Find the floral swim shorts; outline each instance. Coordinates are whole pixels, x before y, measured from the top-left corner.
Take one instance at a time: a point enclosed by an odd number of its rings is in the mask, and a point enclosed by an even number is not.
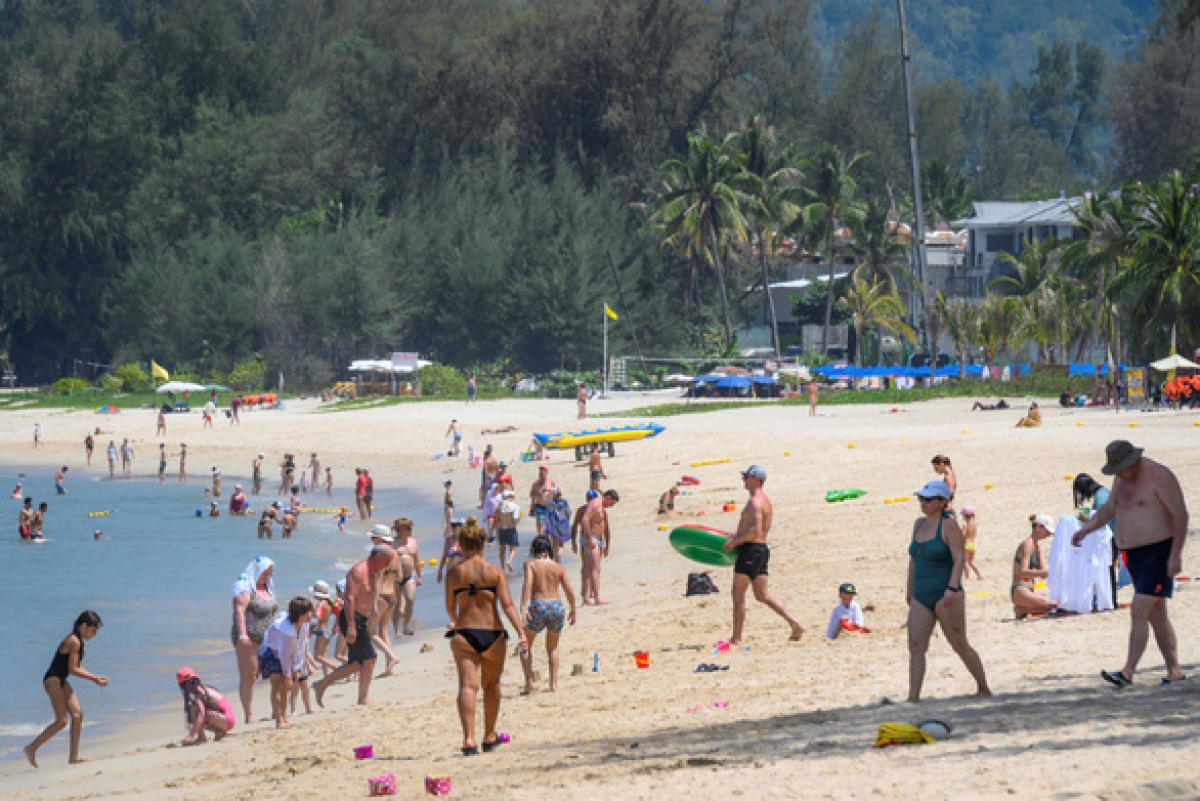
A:
[[[529,620],[527,625],[529,629],[537,633],[547,629],[557,634],[561,633],[566,621],[564,606],[560,600],[533,600],[528,607]]]

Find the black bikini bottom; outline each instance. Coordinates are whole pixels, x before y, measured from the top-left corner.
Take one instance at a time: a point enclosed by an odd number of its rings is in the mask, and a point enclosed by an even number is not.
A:
[[[445,638],[450,639],[456,634],[461,635],[468,644],[480,655],[484,654],[501,638],[508,639],[508,633],[505,629],[495,630],[461,628],[448,630]]]

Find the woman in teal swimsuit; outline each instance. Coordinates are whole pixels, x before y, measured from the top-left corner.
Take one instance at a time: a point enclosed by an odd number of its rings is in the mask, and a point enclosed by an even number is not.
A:
[[[943,634],[977,683],[976,697],[987,697],[991,695],[979,655],[968,643],[966,635],[965,607],[961,581],[964,562],[964,543],[961,530],[947,509],[952,493],[945,481],[934,480],[915,493],[920,502],[923,517],[915,523],[909,550],[910,558],[906,597],[909,607],[908,623],[910,660],[910,703],[919,701],[926,668],[926,655],[935,623],[940,623]]]

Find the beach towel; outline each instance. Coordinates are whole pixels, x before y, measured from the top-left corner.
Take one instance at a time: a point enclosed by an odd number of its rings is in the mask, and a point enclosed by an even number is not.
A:
[[[570,540],[571,519],[572,511],[569,502],[562,497],[558,497],[549,504],[543,531],[562,544]]]
[[[1051,600],[1057,601],[1061,609],[1080,614],[1114,609],[1109,571],[1113,533],[1110,527],[1106,526],[1083,540],[1079,548],[1071,545],[1071,539],[1082,525],[1074,515],[1065,515],[1060,518],[1056,527],[1049,557],[1047,584]]]

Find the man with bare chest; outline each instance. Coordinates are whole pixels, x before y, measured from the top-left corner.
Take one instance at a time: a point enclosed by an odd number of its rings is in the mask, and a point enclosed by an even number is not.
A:
[[[744,509],[736,532],[723,546],[726,551],[737,549],[738,553],[734,569],[734,581],[732,590],[733,610],[733,630],[729,642],[734,645],[741,643],[745,612],[745,596],[748,588],[753,588],[754,597],[788,622],[792,630],[790,641],[800,640],[804,630],[798,622],[790,616],[785,608],[768,590],[768,577],[769,549],[766,543],[773,519],[773,507],[763,488],[767,475],[762,467],[755,465],[740,473],[749,495],[749,500]]]
[[[339,626],[346,640],[348,661],[337,669],[314,684],[313,689],[318,705],[322,707],[325,691],[333,684],[357,671],[359,675],[358,688],[358,705],[376,704],[369,696],[372,672],[377,657],[371,634],[378,621],[378,576],[391,562],[395,555],[390,545],[381,543],[373,546],[368,558],[355,564],[347,573],[344,605],[339,615]]]
[[[1173,595],[1174,577],[1182,571],[1182,551],[1187,532],[1189,517],[1178,480],[1168,468],[1143,456],[1143,449],[1118,439],[1107,446],[1107,464],[1101,469],[1105,474],[1115,476],[1113,489],[1108,501],[1074,536],[1072,542],[1076,547],[1091,533],[1113,521],[1117,547],[1125,551],[1127,564],[1134,581],[1135,594],[1131,607],[1131,629],[1126,663],[1120,671],[1101,671],[1102,678],[1121,689],[1131,684],[1152,629],[1167,668],[1166,684],[1185,678],[1178,659],[1175,631],[1168,617],[1167,602]]]

